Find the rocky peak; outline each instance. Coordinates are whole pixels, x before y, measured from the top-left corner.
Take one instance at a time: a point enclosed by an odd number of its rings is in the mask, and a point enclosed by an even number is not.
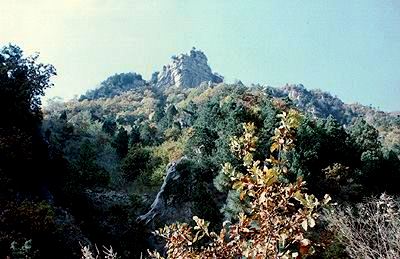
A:
[[[156,83],[154,84],[158,87],[166,87],[170,86],[185,87],[194,87],[199,86],[202,82],[220,83],[223,81],[223,77],[215,73],[214,74],[208,64],[208,60],[205,54],[201,51],[194,48],[187,54],[181,54],[177,56],[173,56],[170,64],[164,66],[162,71],[158,74]]]

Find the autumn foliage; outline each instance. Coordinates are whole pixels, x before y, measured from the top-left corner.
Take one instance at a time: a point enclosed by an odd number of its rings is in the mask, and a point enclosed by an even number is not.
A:
[[[240,137],[232,137],[231,142],[231,150],[243,163],[243,168],[235,168],[229,163],[224,163],[222,171],[229,176],[233,189],[240,193],[240,199],[246,210],[238,216],[238,222],[224,222],[220,234],[208,230],[209,223],[195,216],[193,218],[196,226],[192,227],[185,223],[177,223],[154,232],[166,240],[166,258],[236,258],[240,257],[251,258],[299,258],[313,252],[313,244],[305,235],[308,230],[314,226],[319,215],[317,211],[320,206],[328,203],[330,198],[327,194],[321,202],[315,197],[304,192],[305,183],[300,178],[294,183],[286,183],[282,180],[287,171],[282,154],[294,147],[295,135],[300,119],[300,114],[293,108],[280,113],[280,125],[275,131],[271,148],[271,156],[264,161],[255,160],[253,154],[256,150],[257,140],[255,133],[256,129],[253,123],[244,123],[244,134]],[[158,252],[149,252],[153,258],[163,258]]]

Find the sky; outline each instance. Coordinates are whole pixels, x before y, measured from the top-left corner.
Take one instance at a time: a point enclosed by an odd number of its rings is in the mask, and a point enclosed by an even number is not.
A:
[[[212,69],[225,77],[227,82],[239,80],[246,84],[256,83],[278,86],[286,84],[302,84],[309,89],[321,89],[337,96],[347,103],[357,102],[387,111],[400,111],[400,1],[365,0],[361,1],[319,1],[215,0],[194,1],[189,0],[0,0],[0,46],[12,43],[21,47],[27,55],[40,52],[40,62],[53,64],[57,70],[54,86],[46,91],[46,98],[60,96],[66,100],[93,88],[110,75],[123,72],[137,72],[148,80],[153,72],[161,70],[163,65],[168,63],[172,55],[189,52],[193,46],[205,52]]]

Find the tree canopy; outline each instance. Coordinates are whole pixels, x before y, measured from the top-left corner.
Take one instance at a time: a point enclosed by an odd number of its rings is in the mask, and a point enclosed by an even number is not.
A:
[[[52,85],[50,80],[52,76],[56,75],[55,69],[52,65],[44,64],[38,62],[38,54],[28,57],[23,57],[23,51],[18,47],[14,45],[10,45],[0,49],[0,109],[1,115],[0,127],[4,128],[8,127],[17,126],[23,128],[31,127],[31,123],[37,123],[42,119],[40,107],[41,103],[40,97],[44,95],[44,90]]]

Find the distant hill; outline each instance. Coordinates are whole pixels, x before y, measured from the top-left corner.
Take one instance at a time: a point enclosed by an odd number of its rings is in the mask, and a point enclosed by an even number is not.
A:
[[[164,88],[173,86],[178,87],[198,87],[202,82],[213,83],[219,83],[223,82],[223,77],[217,73],[213,73],[207,62],[208,60],[205,54],[201,51],[194,48],[187,54],[181,54],[177,56],[173,56],[171,62],[163,67],[161,72],[155,72],[149,81],[143,80],[141,75],[136,73],[122,73],[111,76],[104,81],[100,83],[100,86],[83,94],[80,98],[80,100],[92,100],[102,98],[108,98],[116,96],[130,90],[148,85],[154,86],[158,88]]]
[[[225,248],[239,240],[234,257],[247,253],[240,244],[251,243],[272,229],[278,229],[271,247],[282,243],[280,233],[293,232],[294,238],[282,238],[291,242],[290,249],[297,247],[291,240],[300,240],[299,248],[309,249],[312,241],[304,237],[323,237],[313,242],[327,244],[325,251],[319,250],[323,246],[315,246],[315,258],[347,258],[335,233],[321,224],[308,236],[299,231],[315,224],[314,209],[325,203],[313,198],[331,197],[338,207],[352,205],[362,209],[357,203],[383,193],[379,202],[390,206],[376,208],[379,213],[387,208],[394,210],[394,200],[385,195],[400,195],[400,113],[389,113],[359,104],[346,104],[338,98],[320,90],[309,90],[301,85],[287,85],[277,88],[260,85],[246,86],[239,81],[233,84],[224,83],[222,77],[212,72],[204,53],[194,49],[188,54],[179,55],[159,73],[155,73],[148,82],[137,73],[124,73],[111,76],[80,98],[65,102],[53,98],[44,109],[40,109],[40,98],[55,72],[51,65],[35,64],[35,57],[23,59],[19,47],[8,46],[0,54],[0,96],[4,118],[0,134],[0,258],[78,258],[79,244],[93,247],[97,244],[103,246],[106,258],[109,254],[107,244],[125,258],[146,257],[147,251],[157,250],[164,254],[165,244],[151,234],[161,227],[178,222],[190,224],[194,218],[202,230],[218,231],[222,228],[221,240],[230,242]],[[174,225],[162,232],[175,237],[176,229],[185,231],[185,225]],[[268,215],[274,214],[280,223],[268,226]],[[261,219],[258,225],[265,225],[261,232],[253,227],[253,219]],[[278,250],[264,255],[268,257],[291,253]],[[308,196],[299,192],[306,181]],[[227,227],[235,231],[225,232],[224,222],[233,222]],[[270,200],[274,204],[285,204],[268,210]],[[254,213],[248,210],[255,206],[264,208]],[[92,258],[90,253],[81,247],[83,253]],[[198,243],[192,252],[206,243]],[[195,241],[198,233],[188,238]],[[338,219],[347,213],[338,212]],[[244,234],[244,239],[232,235]],[[302,214],[290,214],[302,210]]]
[[[278,88],[274,87],[267,87],[267,92],[274,97],[287,97],[298,107],[302,110],[313,115],[315,117],[325,118],[331,115],[343,125],[350,124],[356,117],[364,117],[367,121],[371,122],[379,120],[379,123],[385,123],[384,120],[390,120],[395,122],[399,116],[399,112],[384,112],[372,107],[356,103],[352,104],[347,104],[337,97],[327,92],[318,89],[314,90],[309,90],[300,84],[298,85],[287,85]]]
[[[400,151],[400,116],[399,112],[387,112],[381,111],[375,108],[356,103],[354,104],[347,104],[345,103],[337,97],[330,94],[330,93],[319,90],[308,90],[301,84],[299,85],[286,85],[279,88],[271,87],[267,87],[266,90],[272,97],[288,97],[299,109],[316,118],[327,118],[328,116],[332,116],[343,125],[348,126],[354,123],[357,118],[361,118],[376,128],[380,132],[382,144],[388,148]]]
[[[106,80],[100,83],[100,86],[95,89],[90,90],[80,97],[80,101],[86,99],[90,100],[102,98],[108,98],[113,97],[122,93],[136,88],[146,86],[146,81],[142,79],[142,75],[130,72],[128,73],[124,73],[116,74],[107,78]]]

